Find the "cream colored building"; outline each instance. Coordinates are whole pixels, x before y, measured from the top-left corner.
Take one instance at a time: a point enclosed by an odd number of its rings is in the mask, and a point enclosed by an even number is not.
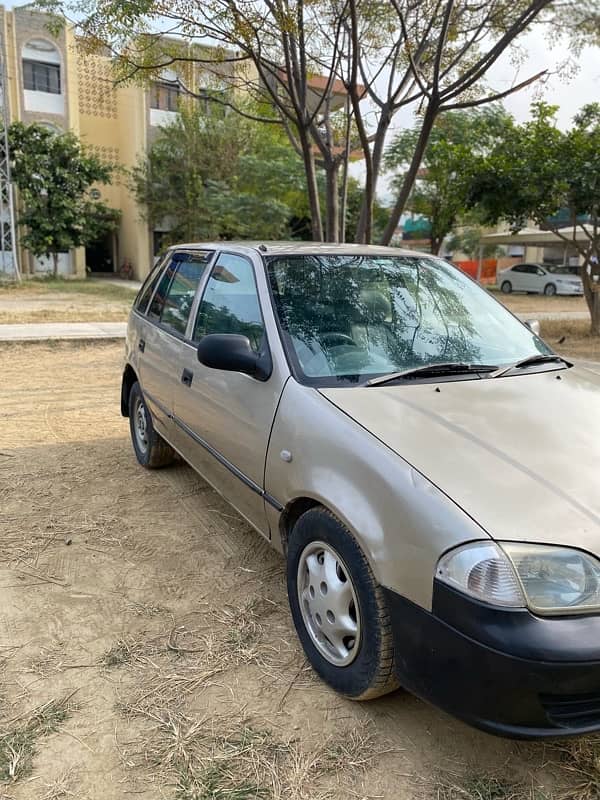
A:
[[[110,57],[85,53],[67,26],[56,37],[48,30],[48,16],[27,5],[8,10],[0,5],[0,32],[5,47],[8,110],[10,121],[37,122],[59,131],[72,130],[90,150],[104,160],[131,169],[144,153],[160,125],[174,120],[180,91],[176,74],[165,72],[161,81],[148,89],[137,85],[114,86]],[[119,231],[88,247],[60,255],[59,273],[82,276],[89,273],[117,271],[126,260],[132,264],[135,278],[142,278],[148,273],[160,244],[161,231],[149,229],[124,178],[116,175],[112,185],[98,187],[95,191],[97,197],[122,213]],[[20,249],[20,262],[23,275],[43,273],[52,268],[46,259],[36,259],[28,252]]]

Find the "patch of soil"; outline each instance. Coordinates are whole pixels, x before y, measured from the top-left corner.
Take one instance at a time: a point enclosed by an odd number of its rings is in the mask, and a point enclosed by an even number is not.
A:
[[[50,292],[43,288],[38,290],[28,287],[24,289],[15,288],[10,291],[0,293],[0,324],[36,322],[77,322],[126,321],[135,294],[131,291],[131,296],[122,299],[106,298],[99,295],[71,291],[67,292],[56,291]]]
[[[70,697],[70,712],[54,729],[37,738],[29,774],[2,789],[13,800],[74,796],[81,800],[116,800],[133,794],[140,798],[280,798],[302,800],[368,798],[407,799],[437,797],[440,773],[457,782],[472,774],[499,774],[529,786],[549,783],[552,775],[542,744],[518,744],[479,733],[402,691],[363,705],[339,697],[318,681],[305,662],[288,613],[283,560],[194,472],[182,462],[164,470],[146,471],[136,463],[129,440],[128,423],[119,414],[121,344],[1,346],[0,421],[0,658],[2,662],[0,728],[4,730],[42,704]]]
[[[538,294],[515,293],[504,294],[499,291],[493,291],[493,296],[513,312],[520,315],[543,313],[547,314],[569,312],[587,312],[587,305],[585,299],[581,296],[560,296],[548,297]]]

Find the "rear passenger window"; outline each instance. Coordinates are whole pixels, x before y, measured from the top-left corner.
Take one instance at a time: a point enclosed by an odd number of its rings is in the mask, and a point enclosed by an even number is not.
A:
[[[145,314],[148,304],[160,275],[161,270],[164,264],[164,258],[157,263],[146,278],[134,302],[134,306],[140,313]]]
[[[160,280],[149,310],[149,316],[179,334],[184,335],[197,288],[208,263],[211,254],[202,250],[197,253],[175,253]]]
[[[252,264],[244,257],[223,253],[219,258],[208,281],[199,309],[194,329],[193,340],[197,341],[207,334],[240,334],[248,337],[252,347],[256,352],[260,349],[264,333],[264,328]]]

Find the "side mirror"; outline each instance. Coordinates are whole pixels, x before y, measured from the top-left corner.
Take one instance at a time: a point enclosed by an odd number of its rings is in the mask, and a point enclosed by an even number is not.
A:
[[[241,372],[261,381],[266,381],[270,376],[272,369],[272,362],[268,352],[256,354],[252,349],[249,340],[246,336],[234,334],[210,334],[203,337],[198,345],[197,356],[200,363],[210,368],[227,371]]]
[[[539,336],[541,335],[541,328],[539,320],[533,319],[525,320],[525,325],[535,334]]]

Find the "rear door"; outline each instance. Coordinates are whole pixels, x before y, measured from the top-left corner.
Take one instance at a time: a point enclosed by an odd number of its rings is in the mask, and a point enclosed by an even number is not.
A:
[[[207,266],[210,253],[202,251],[193,252],[174,252],[169,259],[148,306],[145,324],[140,332],[138,366],[138,374],[144,395],[149,406],[158,432],[168,440],[172,440],[172,417],[174,398],[174,387],[178,381],[177,366],[183,345],[187,324],[198,285]]]
[[[525,272],[526,265],[520,264],[514,266],[509,273],[509,277],[514,291],[523,291],[527,290],[527,276]]]
[[[523,287],[526,291],[537,292],[542,291],[543,286],[540,288],[542,281],[538,274],[538,267],[532,264],[524,265],[523,282]]]
[[[197,360],[197,344],[205,334],[228,333],[246,335],[256,353],[270,346],[264,312],[272,313],[269,307],[265,275],[260,262],[255,265],[249,256],[221,251],[213,266],[200,300],[194,323],[190,330],[191,341],[184,347],[180,364],[180,377],[175,396],[175,427],[176,447],[217,490],[264,535],[269,536],[264,503],[264,473],[267,447],[272,424],[284,384],[289,374],[278,359],[273,359],[273,372],[267,381],[261,381],[241,373],[210,369]],[[276,505],[272,498],[266,497],[266,501]]]

